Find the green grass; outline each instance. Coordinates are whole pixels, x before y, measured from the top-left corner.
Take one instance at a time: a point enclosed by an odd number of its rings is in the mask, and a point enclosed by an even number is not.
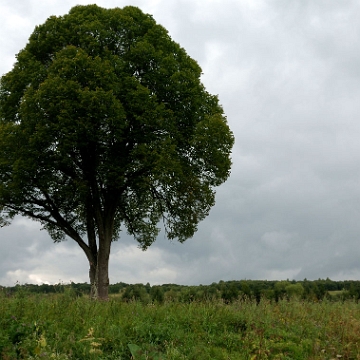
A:
[[[84,297],[76,298],[69,291],[64,294],[36,296],[20,293],[13,297],[0,296],[0,359],[6,359],[188,359],[227,359],[360,359],[360,312],[359,305],[353,301],[341,302],[323,302],[319,303],[294,301],[274,303],[262,300],[258,306],[252,302],[237,302],[227,305],[217,301],[205,303],[175,303],[171,302],[160,305],[144,305],[138,302],[123,303],[120,298],[113,298],[108,302],[94,302]]]

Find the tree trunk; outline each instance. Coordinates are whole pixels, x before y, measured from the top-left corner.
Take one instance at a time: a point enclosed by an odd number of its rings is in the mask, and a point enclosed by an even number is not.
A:
[[[91,299],[96,300],[98,297],[98,291],[97,272],[97,265],[92,262],[90,262],[89,276],[90,280],[91,288],[90,293],[90,297]]]
[[[91,285],[90,298],[96,300],[98,297],[98,292],[97,269],[97,259],[98,251],[97,247],[95,225],[93,215],[92,200],[90,194],[87,199],[86,205],[87,213],[86,211],[87,217],[87,229],[89,256],[87,254],[90,267],[89,272],[90,283]]]
[[[111,238],[100,239],[97,263],[97,294],[99,300],[108,300],[109,274],[109,261],[111,242]]]

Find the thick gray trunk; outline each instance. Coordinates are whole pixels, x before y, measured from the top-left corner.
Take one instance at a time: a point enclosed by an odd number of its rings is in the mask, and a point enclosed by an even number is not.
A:
[[[108,272],[109,258],[102,258],[101,261],[98,257],[98,262],[97,266],[90,265],[89,275],[91,287],[90,294],[90,298],[94,300],[108,300],[109,275]]]
[[[97,271],[96,275],[97,279],[97,295],[99,300],[108,300],[109,275],[109,261],[111,242],[111,238],[105,238],[100,240],[100,242],[97,260]]]
[[[103,259],[104,260],[98,262],[98,271],[97,276],[98,280],[97,285],[97,291],[98,299],[103,300],[108,300],[108,296],[109,278],[108,270],[109,260]]]
[[[89,275],[91,287],[90,294],[90,298],[96,300],[98,297],[98,289],[97,272],[97,268],[96,264],[90,263]]]
[[[104,300],[108,300],[109,274],[109,262],[111,243],[113,230],[114,214],[107,213],[107,216],[104,216],[102,211],[99,211],[100,207],[94,210],[90,206],[91,212],[89,214],[87,223],[88,227],[89,246],[92,253],[93,261],[90,261],[90,269],[89,273],[91,285],[91,297],[95,299]],[[95,222],[97,227],[98,239],[98,247],[96,241]],[[107,221],[103,221],[105,217]]]

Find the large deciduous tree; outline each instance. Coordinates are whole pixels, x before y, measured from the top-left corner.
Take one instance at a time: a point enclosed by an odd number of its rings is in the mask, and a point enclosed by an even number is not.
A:
[[[104,299],[108,297],[108,266],[111,243],[118,238],[123,228],[138,241],[141,248],[145,249],[153,243],[159,231],[158,225],[162,220],[168,238],[183,241],[193,236],[199,222],[205,218],[214,204],[215,188],[229,178],[231,163],[230,155],[234,140],[217,97],[208,93],[200,81],[201,69],[152,17],[135,7],[107,9],[92,5],[75,7],[65,16],[51,17],[42,25],[36,27],[24,49],[20,51],[13,69],[1,78],[0,91],[0,195],[1,220],[4,225],[18,214],[39,221],[56,242],[69,238],[75,241],[85,253],[90,265],[89,274],[94,296]]]

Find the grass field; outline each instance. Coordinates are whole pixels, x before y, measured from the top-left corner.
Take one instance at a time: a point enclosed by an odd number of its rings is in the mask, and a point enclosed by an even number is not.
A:
[[[47,295],[31,295],[21,292],[8,298],[3,293],[0,298],[0,355],[2,359],[185,359],[360,359],[360,305],[353,301],[339,302],[321,302],[281,301],[277,303],[263,300],[257,306],[255,302],[245,301],[237,302],[227,305],[219,301],[206,302],[150,304],[144,305],[138,302],[123,303],[119,297],[113,298],[108,302],[95,302],[83,297],[76,298],[70,291],[63,294]]]

